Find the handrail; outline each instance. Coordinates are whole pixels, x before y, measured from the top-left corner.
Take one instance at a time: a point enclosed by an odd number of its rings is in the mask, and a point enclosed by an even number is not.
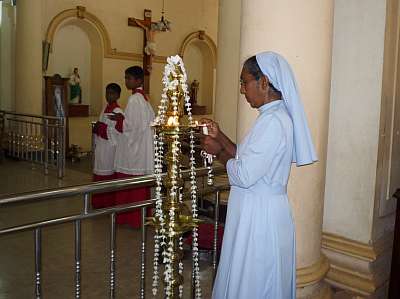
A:
[[[44,174],[48,174],[49,167],[56,168],[58,178],[62,178],[65,172],[66,128],[66,118],[62,117],[11,112],[10,111],[0,110],[0,149],[1,153],[7,153],[8,156],[44,165]]]
[[[144,176],[106,181],[87,184],[60,188],[47,190],[39,192],[30,192],[18,194],[5,195],[0,197],[0,207],[13,204],[24,203],[31,201],[40,201],[55,198],[63,198],[88,193],[94,193],[111,191],[125,189],[135,187],[153,186],[156,181],[154,174]],[[196,174],[199,176],[203,176],[207,175],[209,169],[204,167],[200,168],[196,168]],[[223,166],[217,166],[213,167],[213,174],[218,175],[223,174],[225,170]],[[190,174],[190,170],[184,170],[182,173],[183,178],[188,178]],[[165,176],[164,172],[163,176]]]
[[[146,248],[147,230],[146,221],[147,209],[154,205],[156,200],[152,199],[100,209],[93,210],[89,208],[90,196],[91,193],[119,190],[131,187],[142,187],[155,185],[155,175],[148,175],[146,176],[101,182],[44,191],[40,191],[11,195],[0,197],[0,208],[6,206],[14,204],[43,200],[56,199],[70,197],[77,195],[81,195],[84,203],[84,207],[79,214],[65,216],[4,228],[0,228],[0,237],[8,234],[17,233],[23,231],[32,231],[34,238],[34,267],[35,275],[33,279],[34,289],[34,298],[40,298],[42,293],[42,242],[42,229],[46,227],[57,225],[64,223],[73,223],[75,236],[74,240],[75,262],[75,298],[81,298],[81,287],[82,239],[81,224],[83,220],[101,216],[109,215],[111,221],[110,223],[109,280],[109,290],[110,298],[114,298],[116,277],[115,274],[115,267],[117,258],[115,254],[116,242],[116,217],[117,213],[135,210],[141,210],[141,241],[140,260],[141,262],[139,298],[145,299],[146,279]],[[229,186],[225,183],[220,185],[205,186],[196,193],[202,198],[205,194],[215,194],[214,227],[214,232],[212,252],[212,259],[213,277],[215,277],[218,264],[218,238],[220,193],[229,190]],[[196,168],[196,177],[202,177],[207,176],[209,172],[209,167]],[[218,175],[226,173],[224,167],[220,165],[213,166],[213,174]],[[190,170],[181,171],[184,179],[190,178]]]
[[[18,225],[13,227],[8,227],[0,230],[0,236],[3,235],[18,232],[29,230],[42,227],[71,222],[78,220],[82,220],[95,217],[109,214],[113,213],[124,212],[131,210],[150,206],[154,204],[156,200],[154,199],[146,200],[113,207],[109,207],[105,209],[101,209],[90,211],[90,213],[84,214],[78,214],[41,221],[22,225]]]
[[[18,113],[4,110],[0,110],[0,113],[8,114],[17,116],[32,117],[36,118],[47,119],[57,120],[60,118],[55,116],[51,116],[43,115],[45,116],[32,114],[22,113]]]

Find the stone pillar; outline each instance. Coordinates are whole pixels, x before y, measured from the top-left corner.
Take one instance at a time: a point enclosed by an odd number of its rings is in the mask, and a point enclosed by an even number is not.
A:
[[[332,61],[332,83],[327,168],[322,246],[324,254],[328,257],[331,267],[325,280],[334,286],[367,298],[387,298],[387,290],[390,270],[396,202],[392,195],[399,188],[400,174],[400,137],[399,130],[400,116],[399,93],[400,89],[399,60],[400,7],[398,0],[387,0],[381,1],[335,0]]]
[[[239,60],[240,38],[240,22],[241,0],[219,0],[218,42],[217,55],[217,69],[216,92],[215,110],[214,111],[215,119],[224,131],[232,140],[236,140],[236,121],[239,84],[239,77],[240,67]]]
[[[331,57],[333,14],[333,1],[307,0],[292,1],[288,0],[247,0],[242,2],[241,38],[240,57],[241,63],[247,58],[261,51],[270,50],[275,51],[283,55],[292,67],[296,77],[318,156],[319,162],[309,166],[297,167],[293,164],[289,187],[289,195],[296,224],[297,268],[297,274],[298,298],[324,298],[329,297],[329,288],[324,285],[323,279],[328,269],[329,265],[326,259],[321,253],[321,243],[324,187],[328,128],[328,118],[330,87]],[[239,141],[243,138],[258,113],[256,109],[252,109],[241,96],[238,106],[238,120],[237,137]]]
[[[16,63],[15,86],[16,91],[15,106],[16,112],[23,113],[42,114],[42,35],[42,0],[37,1],[25,0],[19,0],[17,3],[16,41]]]

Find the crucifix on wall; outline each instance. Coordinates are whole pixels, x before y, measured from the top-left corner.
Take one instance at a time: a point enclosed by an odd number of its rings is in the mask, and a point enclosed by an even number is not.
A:
[[[128,18],[128,26],[137,27],[141,27],[144,31],[144,38],[143,59],[144,81],[144,90],[146,94],[149,94],[150,86],[150,75],[152,68],[152,59],[155,54],[155,42],[154,37],[156,31],[162,31],[157,29],[157,23],[152,22],[151,19],[152,14],[151,10],[145,9],[144,12],[144,20],[133,18]]]

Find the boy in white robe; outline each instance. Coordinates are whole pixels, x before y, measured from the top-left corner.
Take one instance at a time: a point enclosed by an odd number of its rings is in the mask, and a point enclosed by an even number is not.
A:
[[[93,181],[102,181],[115,179],[114,166],[114,160],[117,142],[117,137],[122,131],[122,120],[111,120],[108,116],[123,112],[116,101],[120,98],[121,89],[119,85],[115,83],[109,83],[106,88],[106,95],[107,105],[100,115],[99,119],[96,123],[93,130],[95,146],[95,156],[93,174]],[[92,197],[92,208],[103,208],[111,206],[115,204],[115,195],[112,191],[107,193],[95,194]]]
[[[154,164],[153,133],[150,126],[155,117],[154,112],[142,88],[144,77],[144,73],[142,68],[138,66],[129,67],[125,72],[125,83],[127,88],[132,90],[132,95],[128,98],[128,103],[123,114],[115,115],[114,120],[123,119],[123,125],[122,133],[118,140],[114,166],[117,178],[124,178],[149,174],[153,174]],[[150,188],[146,187],[118,191],[116,197],[116,204],[125,204],[149,199],[150,195]],[[135,228],[140,227],[141,223],[141,214],[139,210],[137,211],[122,213],[117,216],[117,224],[127,224]]]

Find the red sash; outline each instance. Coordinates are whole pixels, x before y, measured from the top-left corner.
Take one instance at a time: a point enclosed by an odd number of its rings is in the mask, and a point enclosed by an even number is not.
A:
[[[104,111],[104,113],[112,113],[115,108],[120,108],[120,107],[117,102],[112,102],[112,103],[107,105]]]

